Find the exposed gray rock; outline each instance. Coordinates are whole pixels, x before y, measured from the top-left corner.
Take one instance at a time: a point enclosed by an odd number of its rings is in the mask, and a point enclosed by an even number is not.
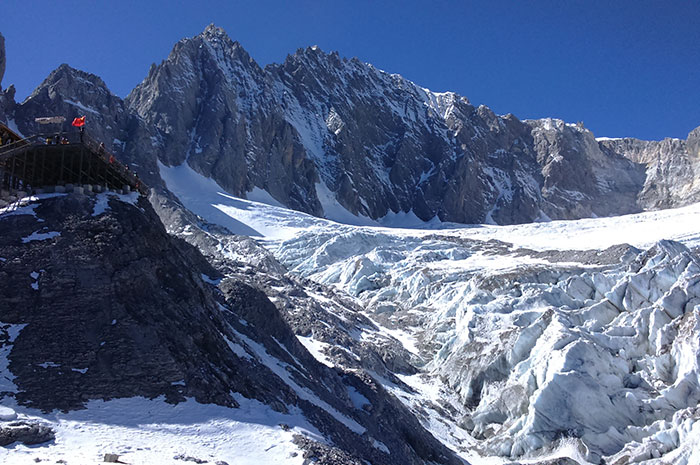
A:
[[[2,255],[7,261],[0,272],[2,278],[0,322],[28,324],[13,344],[9,368],[16,377],[17,401],[44,410],[78,408],[88,399],[164,395],[168,400],[177,401],[189,395],[203,402],[236,405],[228,394],[240,378],[241,366],[234,357],[222,357],[220,353],[230,352],[217,327],[223,326],[215,300],[200,277],[200,273],[217,274],[203,261],[195,262],[187,256],[197,253],[193,248],[169,237],[145,199],[136,207],[112,199],[108,213],[93,217],[94,198],[80,195],[67,195],[42,201],[34,210],[43,223],[28,215],[4,216],[0,222]],[[60,235],[50,240],[21,242],[36,230],[60,231]],[[270,389],[253,385],[238,391],[254,398],[251,388],[261,394]]]
[[[55,432],[49,427],[35,422],[23,421],[4,422],[0,422],[0,446],[4,447],[17,442],[27,445],[33,445],[45,443],[55,439]]]
[[[2,88],[2,82],[6,68],[6,53],[4,36],[0,33],[0,121],[7,122],[8,116],[12,114],[14,103],[14,95],[15,93],[14,86],[10,86],[10,88],[3,91]]]
[[[537,465],[581,465],[578,461],[565,457],[558,458],[550,459],[539,461],[538,460]],[[511,462],[504,465],[525,465],[520,462]]]
[[[181,454],[174,457],[172,458],[175,460],[179,460],[187,462],[192,462],[197,464],[201,464],[208,463],[208,461],[207,460],[201,459],[195,457],[189,456],[183,455],[185,454]]]
[[[555,219],[572,219],[594,216],[608,216],[636,212],[642,210],[637,202],[637,196],[645,180],[644,165],[632,162],[620,154],[602,152],[592,133],[579,126],[568,125],[558,120],[545,119],[528,122],[532,129],[533,141],[543,176],[542,194],[543,202],[541,209],[546,216]]]
[[[311,464],[326,465],[363,465],[363,462],[357,458],[351,456],[345,452],[337,448],[323,444],[301,435],[294,436],[294,443],[305,451],[303,456],[305,465]]]
[[[689,204],[700,201],[700,184],[697,179],[700,172],[700,127],[690,132],[686,140],[668,138],[661,141],[642,141],[630,138],[605,140],[600,141],[601,149],[607,153],[622,155],[646,168],[646,174],[643,186],[638,196],[638,203],[642,209],[660,209]]]
[[[15,92],[15,88],[13,84],[10,87],[4,90],[0,91],[0,120],[6,123],[11,119],[14,113],[14,108],[16,104],[14,100]]]

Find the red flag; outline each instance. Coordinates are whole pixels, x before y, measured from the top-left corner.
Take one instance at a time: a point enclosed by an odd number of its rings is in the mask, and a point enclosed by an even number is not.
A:
[[[72,125],[73,126],[77,127],[81,127],[85,125],[85,122],[86,116],[81,116],[83,117],[77,117],[73,120]]]

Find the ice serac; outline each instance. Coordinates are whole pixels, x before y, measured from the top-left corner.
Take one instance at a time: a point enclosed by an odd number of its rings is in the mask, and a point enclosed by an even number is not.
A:
[[[476,292],[457,316],[457,326],[462,328],[437,362],[441,372],[474,408],[470,418],[475,436],[485,439],[483,447],[497,453],[516,456],[553,444],[562,437],[577,437],[587,449],[589,460],[596,462],[638,442],[651,440],[661,429],[669,432],[676,426],[664,422],[682,411],[693,412],[697,402],[698,363],[697,358],[698,281],[700,274],[697,257],[681,244],[664,241],[629,262],[626,271],[590,272],[567,277],[552,275],[556,283],[545,292],[532,292],[537,285],[521,275],[517,287],[505,281],[492,293]],[[679,442],[657,445],[661,454],[677,448]],[[500,343],[488,342],[495,337]],[[490,338],[479,337],[489,332]]]
[[[552,250],[556,243],[541,245],[537,251],[523,248],[526,238],[510,244],[497,240],[504,227],[494,227],[491,233],[483,234],[471,228],[430,233],[333,226],[308,230],[275,246],[275,255],[294,273],[347,292],[363,302],[368,316],[395,334],[417,357],[411,360],[417,369],[442,387],[436,396],[413,376],[397,375],[422,393],[418,395],[398,394],[425,418],[434,415],[449,423],[454,436],[441,436],[447,443],[460,444],[460,433],[470,438],[461,440],[486,458],[496,455],[544,464],[546,456],[567,454],[576,463],[694,463],[694,449],[700,440],[699,382],[700,378],[700,260],[697,253],[697,236],[667,229],[679,220],[697,224],[697,216],[679,208],[675,221],[637,224],[638,229],[656,227],[688,241],[688,245],[666,240],[643,242],[645,251],[625,244],[591,250]],[[562,229],[562,222],[528,226],[542,235],[580,235],[595,222],[587,219],[585,228]],[[623,218],[596,220],[611,236],[624,222]],[[639,240],[631,230],[628,239]]]

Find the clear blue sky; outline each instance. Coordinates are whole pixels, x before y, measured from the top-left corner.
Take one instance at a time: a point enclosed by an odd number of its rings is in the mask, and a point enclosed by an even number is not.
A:
[[[581,120],[598,136],[630,136],[648,139],[685,138],[690,130],[700,125],[700,1],[599,0],[417,1],[320,1],[213,0],[189,1],[164,0],[4,0],[0,6],[0,31],[5,36],[8,62],[3,88],[14,82],[21,100],[62,62],[101,76],[114,93],[123,97],[146,76],[150,64],[165,59],[176,41],[200,33],[211,21],[225,29],[233,40],[238,40],[260,65],[281,61],[299,47],[318,45],[326,52],[337,50],[343,56],[356,57],[436,91],[452,90],[469,98],[475,104],[486,104],[499,114],[513,113],[520,118],[556,117],[572,122]]]

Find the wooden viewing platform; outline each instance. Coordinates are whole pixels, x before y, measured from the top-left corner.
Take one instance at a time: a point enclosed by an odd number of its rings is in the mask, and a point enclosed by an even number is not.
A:
[[[135,173],[119,162],[113,154],[105,150],[104,146],[85,134],[81,135],[77,133],[61,134],[56,139],[56,133],[34,135],[27,138],[21,138],[4,125],[0,125],[5,134],[11,134],[10,141],[0,147],[0,196],[15,196],[19,193],[29,194],[42,192],[70,190],[71,186],[78,188],[88,187],[92,190],[138,191],[141,195],[147,195],[148,189]]]

